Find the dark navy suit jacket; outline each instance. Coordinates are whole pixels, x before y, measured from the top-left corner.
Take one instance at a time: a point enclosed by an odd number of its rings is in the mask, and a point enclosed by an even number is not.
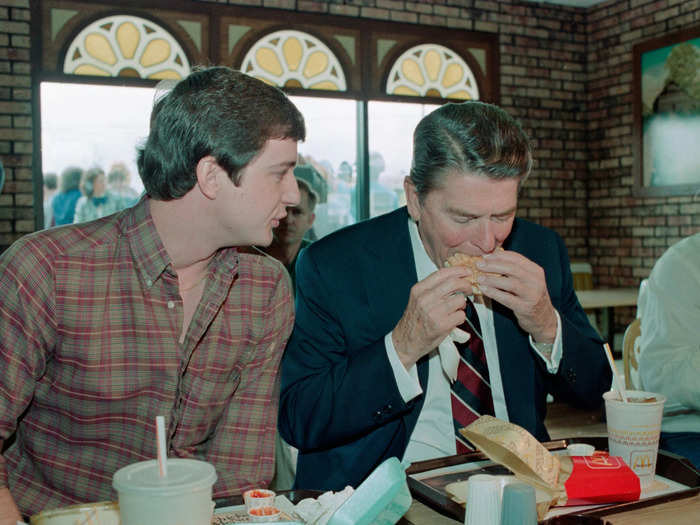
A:
[[[386,458],[403,455],[423,404],[423,395],[406,404],[401,397],[385,350],[384,337],[394,328],[407,306],[410,288],[418,282],[408,229],[406,207],[391,213],[345,228],[312,244],[301,254],[297,263],[296,324],[283,358],[279,430],[286,441],[300,449],[295,486],[302,489],[339,490],[348,485],[357,486]],[[504,393],[510,421],[522,426],[540,440],[549,439],[544,424],[547,393],[580,407],[600,406],[602,393],[610,387],[611,375],[597,332],[592,328],[575,295],[566,247],[554,231],[518,218],[503,248],[519,252],[544,268],[551,301],[561,316],[564,352],[557,375],[551,375],[530,346],[527,333],[521,330],[512,312],[494,301],[494,321]],[[418,377],[425,391],[429,366],[425,358],[418,362]]]

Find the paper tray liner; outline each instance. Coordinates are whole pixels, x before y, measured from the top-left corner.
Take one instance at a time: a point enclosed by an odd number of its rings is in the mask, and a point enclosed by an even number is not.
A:
[[[458,431],[491,460],[511,470],[517,478],[533,486],[538,492],[547,494],[549,501],[544,503],[538,503],[538,515],[543,516],[549,506],[559,506],[630,501],[639,500],[640,490],[639,478],[620,458],[610,457],[606,453],[595,456],[600,459],[577,458],[573,462],[570,456],[558,456],[551,453],[528,432],[520,426],[489,416],[481,416],[470,425]]]

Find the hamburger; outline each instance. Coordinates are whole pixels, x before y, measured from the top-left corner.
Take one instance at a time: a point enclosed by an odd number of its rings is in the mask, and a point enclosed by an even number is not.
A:
[[[499,275],[501,274],[490,272],[484,272],[477,267],[477,263],[483,260],[483,256],[473,256],[460,253],[456,253],[447,258],[445,265],[447,267],[462,266],[468,268],[471,272],[470,283],[472,287],[474,295],[483,295],[478,286],[478,279],[481,274],[488,275]],[[499,246],[498,251],[503,250]]]

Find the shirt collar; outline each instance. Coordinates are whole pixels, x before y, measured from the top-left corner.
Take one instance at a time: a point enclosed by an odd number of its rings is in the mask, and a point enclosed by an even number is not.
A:
[[[144,282],[150,287],[166,271],[173,273],[171,260],[156,229],[150,210],[150,198],[146,195],[121,218],[120,228],[121,234],[127,237],[133,259],[138,270]],[[239,260],[237,247],[222,248],[216,253],[210,266],[217,274],[233,275],[237,273]]]
[[[157,231],[150,210],[150,197],[144,197],[125,214],[121,218],[120,230],[122,235],[126,236],[134,262],[144,281],[150,287],[172,263]]]
[[[437,271],[437,267],[433,261],[430,258],[426,251],[419,234],[416,222],[409,216],[408,221],[408,226],[417,274],[418,282],[424,279],[429,275]]]

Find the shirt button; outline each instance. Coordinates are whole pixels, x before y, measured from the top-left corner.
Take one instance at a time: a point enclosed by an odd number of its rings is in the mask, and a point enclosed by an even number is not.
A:
[[[153,285],[153,281],[149,279],[147,280],[146,281],[147,287],[151,287]]]
[[[175,303],[173,301],[169,301],[167,302],[167,306],[169,309],[173,309],[175,307]]]

